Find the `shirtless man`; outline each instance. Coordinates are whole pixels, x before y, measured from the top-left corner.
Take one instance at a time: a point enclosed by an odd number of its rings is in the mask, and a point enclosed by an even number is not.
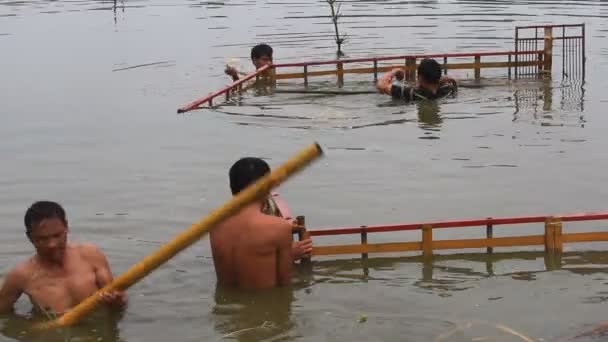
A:
[[[72,244],[67,242],[68,224],[64,209],[56,202],[41,201],[35,203],[27,210],[24,220],[27,236],[34,246],[37,253],[27,260],[19,264],[6,275],[4,283],[0,289],[0,313],[12,311],[14,304],[24,292],[27,295],[35,308],[60,314],[64,313],[107,284],[112,281],[113,277],[105,255],[96,247],[90,244]],[[104,293],[100,299],[110,305],[123,306],[126,302],[126,295],[121,292]]]
[[[442,71],[440,64],[436,61],[432,59],[423,59],[420,63],[417,70],[418,77],[416,87],[407,87],[402,83],[405,73],[403,69],[396,69],[391,72],[384,75],[379,79],[376,85],[379,92],[390,95],[395,99],[403,100],[407,102],[422,100],[432,100],[454,95],[457,91],[457,84],[455,80],[449,77],[440,75]]]
[[[251,49],[251,61],[256,70],[268,64],[272,64],[273,60],[273,51],[272,47],[266,44],[258,44]],[[238,70],[234,67],[230,66],[226,66],[225,73],[232,78],[233,82],[239,80],[239,75],[246,75],[247,73]]]
[[[244,289],[261,289],[279,286],[286,286],[290,284],[293,259],[292,244],[292,224],[284,219],[262,213],[262,207],[265,201],[258,201],[244,208],[239,212],[212,230],[210,234],[210,239],[215,269],[219,284]],[[242,158],[233,165],[229,172],[230,186],[234,196],[268,173],[270,169],[266,162],[258,158]]]

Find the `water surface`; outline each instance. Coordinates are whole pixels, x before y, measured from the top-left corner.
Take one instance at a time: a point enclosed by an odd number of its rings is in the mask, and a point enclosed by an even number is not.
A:
[[[334,58],[335,48],[328,8],[323,1],[36,1],[1,1],[0,6],[0,95],[3,105],[0,129],[0,173],[1,275],[32,251],[23,233],[22,218],[29,203],[41,199],[59,200],[68,210],[73,240],[96,242],[107,254],[115,273],[119,273],[228,198],[227,169],[239,156],[265,156],[275,166],[304,145],[317,140],[325,147],[328,157],[285,185],[281,191],[295,213],[306,215],[310,227],[372,224],[509,215],[546,214],[604,210],[607,195],[600,185],[608,182],[605,148],[608,119],[604,118],[608,69],[608,2],[600,1],[344,1],[340,28],[349,36],[343,50],[350,57],[430,52],[512,50],[514,26],[550,23],[587,23],[587,77],[585,83],[564,81],[557,74],[552,81],[523,80],[478,88],[463,88],[458,97],[434,104],[400,106],[379,95],[328,96],[304,94],[245,95],[240,102],[178,116],[174,111],[182,104],[227,83],[222,67],[232,57],[247,68],[249,48],[260,41],[272,44],[277,62]],[[316,260],[311,270],[299,269],[294,290],[253,296],[217,291],[208,243],[203,241],[174,259],[130,291],[131,303],[122,319],[102,316],[70,332],[72,340],[183,341],[234,339],[245,341],[400,340],[423,341],[465,341],[484,336],[499,342],[522,340],[495,327],[501,323],[538,340],[552,341],[570,337],[602,320],[607,291],[605,247],[601,244],[569,245],[562,261],[547,262],[542,253],[526,252],[489,257],[459,255],[427,263],[401,255],[373,258],[363,265],[359,259]],[[28,325],[15,317],[4,318],[0,340],[52,340],[28,334]],[[479,236],[479,229],[438,232],[439,238]],[[370,79],[348,80],[346,89],[374,90]],[[500,234],[542,232],[540,226],[501,229]],[[416,236],[397,234],[373,237],[374,241],[408,239]],[[601,223],[566,226],[566,230],[603,228]],[[453,71],[453,77],[470,79],[471,71]],[[21,300],[17,311],[28,314],[29,302]],[[332,80],[314,85],[322,89],[336,88]],[[317,244],[349,241],[345,238],[317,240]]]

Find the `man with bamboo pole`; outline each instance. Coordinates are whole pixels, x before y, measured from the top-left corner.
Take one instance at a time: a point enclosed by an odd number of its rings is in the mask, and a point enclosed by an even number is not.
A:
[[[67,242],[68,223],[64,209],[58,203],[47,201],[40,201],[33,204],[26,212],[24,219],[26,230],[26,235],[35,248],[36,254],[25,261],[19,264],[8,273],[0,290],[0,313],[11,311],[15,303],[24,292],[30,299],[34,307],[45,312],[60,314],[65,312],[112,281],[113,277],[107,260],[102,251],[92,244],[76,244]],[[126,302],[126,294],[117,290],[101,295],[100,299],[106,303],[122,307]]]

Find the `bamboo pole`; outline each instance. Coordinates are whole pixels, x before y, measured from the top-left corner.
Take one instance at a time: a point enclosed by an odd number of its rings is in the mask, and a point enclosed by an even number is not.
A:
[[[311,144],[296,154],[282,165],[241,192],[222,206],[216,209],[207,216],[178,235],[172,240],[163,245],[153,253],[134,265],[127,271],[116,278],[112,282],[89,297],[58,319],[44,323],[37,328],[44,329],[73,325],[94,309],[100,303],[99,298],[101,293],[117,290],[124,291],[142,279],[147,275],[201,238],[212,228],[237,212],[245,206],[268,195],[272,189],[308,165],[324,153],[318,144]]]

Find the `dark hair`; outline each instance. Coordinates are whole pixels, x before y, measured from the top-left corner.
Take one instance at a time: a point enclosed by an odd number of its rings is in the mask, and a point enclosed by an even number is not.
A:
[[[230,169],[229,174],[231,192],[235,195],[250,185],[270,172],[270,167],[265,161],[259,158],[247,157],[238,160]]]
[[[439,83],[441,76],[441,67],[439,63],[433,59],[423,59],[420,63],[418,67],[418,74],[421,78],[427,82],[437,84],[435,83]]]
[[[61,220],[65,224],[67,225],[67,221],[65,212],[63,208],[58,203],[49,201],[38,201],[31,205],[27,210],[24,218],[24,222],[28,236],[31,232],[33,227],[41,222],[46,219],[56,218]]]
[[[251,51],[251,59],[257,59],[266,56],[270,57],[271,60],[273,56],[273,48],[266,44],[259,44],[255,46],[254,46]]]

